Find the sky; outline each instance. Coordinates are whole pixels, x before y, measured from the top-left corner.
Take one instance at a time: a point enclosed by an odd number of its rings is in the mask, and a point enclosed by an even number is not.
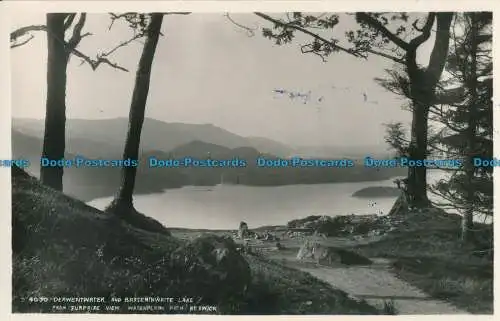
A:
[[[267,137],[290,145],[370,146],[384,144],[385,123],[397,121],[409,123],[412,114],[401,108],[405,101],[393,93],[386,91],[373,81],[375,77],[384,77],[386,68],[391,68],[392,63],[383,58],[374,57],[364,60],[340,53],[331,55],[325,63],[317,55],[301,54],[300,43],[310,38],[299,34],[294,44],[278,46],[263,37],[258,29],[253,37],[232,23],[221,13],[195,13],[188,15],[165,15],[160,41],[155,55],[145,116],[167,122],[213,124],[239,135]],[[118,50],[110,59],[131,71],[126,73],[103,64],[95,71],[73,56],[68,67],[67,102],[67,118],[82,118],[91,119],[128,117],[136,68],[143,45],[137,42]],[[39,31],[28,44],[11,50],[12,82],[12,116],[20,118],[44,118],[46,90],[46,35]],[[89,55],[108,50],[132,35],[126,24],[115,24],[109,31],[110,20],[108,14],[89,14],[84,31],[94,33],[82,40],[79,50]],[[230,14],[233,20],[250,28],[269,27],[270,23],[252,14]],[[25,25],[45,23],[45,14],[31,13],[17,16],[12,23],[12,30]],[[276,89],[305,93],[311,92],[309,103],[277,93]],[[354,26],[347,16],[335,32],[342,39],[345,30]],[[427,43],[420,55],[428,58]]]

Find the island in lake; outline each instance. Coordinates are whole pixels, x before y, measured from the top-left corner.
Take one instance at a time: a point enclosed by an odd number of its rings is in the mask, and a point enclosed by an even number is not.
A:
[[[395,187],[379,186],[374,186],[370,187],[367,187],[359,190],[355,192],[352,196],[355,197],[371,197],[369,198],[378,197],[387,197],[398,196],[400,195],[400,191],[399,189]]]

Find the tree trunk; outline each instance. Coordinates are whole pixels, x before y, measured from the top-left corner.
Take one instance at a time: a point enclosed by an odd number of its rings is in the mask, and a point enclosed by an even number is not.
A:
[[[65,114],[66,108],[65,102],[66,94],[66,72],[69,54],[66,50],[64,42],[65,29],[64,22],[67,14],[57,13],[49,13],[47,16],[47,37],[48,45],[47,68],[47,91],[44,142],[43,143],[42,157],[57,160],[64,158],[65,146],[65,128],[66,118]],[[62,192],[63,186],[63,167],[41,167],[40,172],[40,178],[42,183]]]
[[[435,40],[428,67],[424,70],[417,68],[415,50],[412,61],[409,62],[408,70],[411,86],[413,109],[413,113],[410,150],[409,157],[416,160],[426,160],[428,144],[428,115],[430,107],[434,99],[435,91],[437,85],[441,77],[448,54],[450,35],[450,28],[453,17],[453,13],[445,12],[436,13],[437,27]],[[408,172],[408,192],[411,197],[410,206],[419,207],[425,207],[429,205],[429,201],[427,195],[427,181],[426,176],[427,172],[426,167],[409,167]]]
[[[147,36],[136,74],[135,85],[133,92],[129,115],[129,123],[125,146],[123,156],[124,159],[138,159],[141,133],[144,120],[145,110],[150,83],[150,78],[153,60],[159,37],[163,18],[163,13],[153,13],[147,31]],[[109,208],[113,211],[117,209],[117,214],[125,214],[127,209],[133,209],[133,192],[135,184],[137,167],[122,167],[122,180],[120,188],[115,199]],[[124,213],[120,213],[123,209]]]
[[[412,141],[410,147],[409,159],[420,160],[426,159],[427,155],[428,137],[428,122],[429,104],[421,100],[418,102],[414,102],[411,133]],[[426,169],[423,165],[422,167],[409,167],[408,183],[408,193],[411,199],[409,201],[409,206],[420,208],[428,206],[429,202],[427,195],[427,190]]]
[[[477,54],[478,46],[476,38],[478,30],[477,29],[476,13],[469,13],[471,21],[471,37],[470,50],[471,62],[469,66],[470,70],[468,77],[466,77],[467,86],[471,95],[471,99],[469,107],[468,117],[467,140],[467,159],[465,165],[467,193],[466,198],[466,209],[462,218],[462,229],[461,234],[462,242],[465,243],[471,241],[471,234],[473,226],[473,219],[475,196],[474,178],[475,176],[475,168],[473,164],[473,160],[475,152],[475,141],[477,125],[477,102],[478,98],[477,91]]]

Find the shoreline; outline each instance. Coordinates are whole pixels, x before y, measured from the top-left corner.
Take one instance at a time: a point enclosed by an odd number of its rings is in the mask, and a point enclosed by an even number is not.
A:
[[[395,175],[382,180],[369,180],[334,182],[326,183],[322,182],[318,183],[299,183],[291,184],[269,185],[260,185],[252,184],[254,185],[244,184],[223,184],[222,185],[226,186],[237,187],[248,187],[271,188],[276,188],[294,186],[315,186],[324,185],[343,184],[362,183],[383,182],[391,180],[398,178],[405,177],[400,175]],[[159,189],[152,189],[147,191],[143,190],[139,190],[134,192],[134,196],[143,196],[157,194],[161,194],[167,191],[172,190],[176,190],[184,188],[193,188],[197,187],[202,188],[214,188],[221,185],[221,184],[214,184],[216,185],[186,185],[175,187],[167,187]],[[64,192],[86,203],[92,202],[99,199],[109,198],[114,196],[114,193],[105,193],[108,195],[104,195],[97,197],[80,197],[74,193],[69,192]],[[72,190],[83,188],[81,187],[77,187]],[[378,198],[376,195],[372,198]],[[359,190],[366,188],[364,187]]]

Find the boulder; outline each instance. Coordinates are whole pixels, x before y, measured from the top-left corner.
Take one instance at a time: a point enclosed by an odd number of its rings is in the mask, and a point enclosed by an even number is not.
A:
[[[335,247],[327,246],[323,245],[318,242],[307,240],[302,246],[299,250],[297,257],[298,260],[310,259],[314,259],[317,263],[325,265],[330,265],[335,263],[339,263],[345,265],[369,265],[373,262],[368,258],[354,252],[348,250]]]
[[[299,260],[309,259],[313,258],[313,245],[309,240],[305,240],[305,241],[300,248],[298,252],[296,257],[298,261]]]
[[[340,259],[340,263],[346,265],[370,265],[373,263],[370,259],[351,251],[342,249],[335,249],[336,253],[339,255]]]
[[[238,231],[238,238],[243,239],[248,237],[249,235],[248,227],[247,223],[242,221],[240,224]]]
[[[177,294],[180,296],[190,296],[203,298],[203,304],[211,304],[218,305],[221,310],[233,308],[228,306],[224,308],[221,304],[229,304],[229,302],[243,302],[248,287],[251,281],[251,277],[249,265],[240,253],[235,243],[231,238],[209,234],[203,235],[181,246],[171,254],[172,267],[176,268],[177,279],[182,281],[182,285],[183,293]]]

